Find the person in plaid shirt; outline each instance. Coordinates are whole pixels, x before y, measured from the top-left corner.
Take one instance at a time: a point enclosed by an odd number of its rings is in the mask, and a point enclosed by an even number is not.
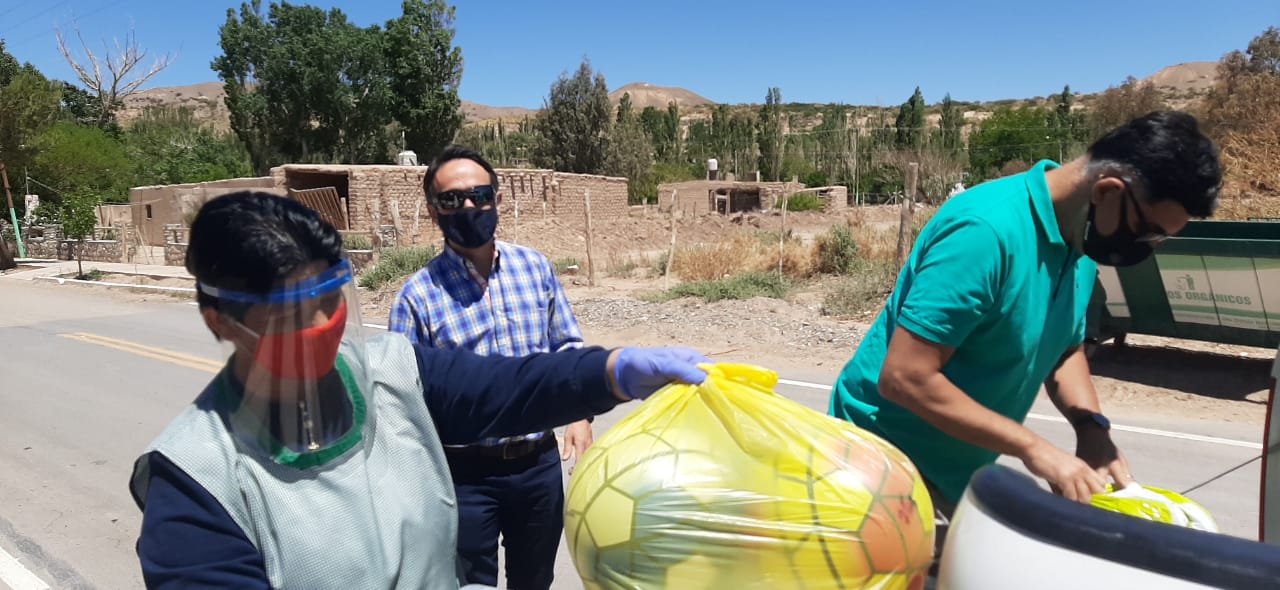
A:
[[[451,144],[430,164],[423,181],[430,215],[442,231],[446,243],[441,252],[404,284],[391,311],[389,330],[405,334],[411,341],[445,349],[465,348],[479,354],[516,356],[581,347],[584,339],[551,263],[537,251],[494,239],[501,196],[495,170],[476,151]],[[548,431],[445,447],[458,499],[459,527],[458,547],[468,583],[497,585],[497,549],[500,532],[506,549],[507,587],[521,590],[550,588],[563,522],[564,494],[560,463],[585,452],[594,437],[588,420],[567,425],[563,453],[558,452],[554,432]]]

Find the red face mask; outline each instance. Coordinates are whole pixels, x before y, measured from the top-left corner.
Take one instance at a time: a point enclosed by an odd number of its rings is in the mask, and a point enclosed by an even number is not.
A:
[[[347,317],[347,305],[344,300],[325,324],[292,332],[276,334],[265,334],[260,336],[255,353],[256,362],[277,377],[294,380],[315,380],[331,371],[335,364]]]

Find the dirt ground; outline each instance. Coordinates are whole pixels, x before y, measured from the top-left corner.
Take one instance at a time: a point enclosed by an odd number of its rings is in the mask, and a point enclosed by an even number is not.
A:
[[[823,315],[822,294],[831,278],[811,281],[780,300],[764,298],[710,303],[688,298],[656,303],[643,300],[646,295],[661,291],[664,283],[652,264],[670,246],[670,220],[635,215],[621,223],[596,229],[597,286],[588,286],[584,242],[578,231],[548,222],[536,227],[527,225],[505,237],[536,248],[555,261],[577,260],[579,269],[566,271],[560,276],[588,342],[611,346],[680,344],[695,347],[716,360],[755,363],[785,373],[800,374],[830,382],[853,353],[881,303],[872,302],[867,313],[844,319]],[[1261,424],[1264,418],[1272,350],[1131,335],[1125,347],[1102,346],[1090,363],[1104,407],[1195,419]],[[676,227],[678,243],[715,242],[742,232],[777,231],[781,226],[781,216],[761,213],[734,219],[719,216],[681,220]],[[898,210],[887,207],[870,207],[856,212],[832,214],[809,213],[789,214],[786,226],[805,241],[837,224],[896,226]],[[362,293],[362,313],[366,322],[383,323],[400,285],[389,285],[378,291]],[[106,281],[191,287],[180,279],[142,279],[125,275],[108,275]],[[109,288],[114,296],[159,301],[190,297]],[[617,268],[633,265],[637,268],[621,273]]]
[[[824,315],[821,303],[829,278],[813,281],[792,292],[785,301],[765,298],[708,303],[688,298],[654,304],[642,298],[662,290],[664,281],[651,266],[670,247],[671,220],[653,215],[632,217],[620,223],[595,230],[596,286],[588,286],[584,242],[579,230],[550,223],[527,225],[503,237],[537,249],[553,261],[577,261],[578,269],[560,275],[588,342],[606,345],[689,345],[717,360],[760,364],[774,370],[834,379],[855,350],[879,309],[879,301],[868,307],[873,310],[845,320]],[[1102,345],[1090,363],[1103,407],[1160,414],[1173,417],[1257,424],[1264,422],[1272,350],[1132,335],[1124,346]],[[765,212],[736,218],[717,216],[678,220],[676,230],[677,244],[713,243],[743,232],[776,232],[783,226],[780,214]],[[830,214],[808,212],[788,214],[786,227],[806,242],[836,224],[876,226],[894,236],[900,211],[895,207],[865,207],[857,210]],[[389,286],[365,298],[364,317],[385,317],[398,288]],[[635,265],[638,269],[619,273],[613,269]]]
[[[759,298],[743,301],[724,301],[708,304],[690,298],[654,304],[630,298],[635,281],[601,280],[596,288],[575,284],[572,278],[566,280],[568,294],[588,341],[609,345],[658,345],[677,344],[693,346],[717,361],[758,363],[776,371],[829,376],[833,380],[855,350],[874,317],[863,320],[842,320],[821,316],[812,304]],[[1130,335],[1124,346],[1102,345],[1089,363],[1103,408],[1210,421],[1235,422],[1260,425],[1264,422],[1271,363],[1276,353],[1272,350],[1136,335]]]

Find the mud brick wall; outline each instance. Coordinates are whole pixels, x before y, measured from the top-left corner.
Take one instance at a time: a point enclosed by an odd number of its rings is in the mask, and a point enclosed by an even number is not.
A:
[[[351,231],[369,231],[375,227],[382,228],[383,246],[437,243],[440,237],[439,231],[429,217],[422,184],[426,166],[354,165],[286,165],[271,170],[280,191],[295,188],[293,179],[307,177],[308,189],[325,175],[330,175],[336,185],[346,184],[347,208]],[[576,227],[584,226],[585,195],[590,191],[593,223],[625,218],[628,214],[626,178],[561,173],[542,169],[498,169],[499,188],[504,198],[499,210],[505,220],[514,216],[518,206],[521,222],[554,218],[564,224]],[[498,237],[503,237],[501,223]]]
[[[698,180],[675,183],[663,183],[658,186],[658,209],[662,212],[670,212],[673,192],[677,192],[676,209],[680,215],[695,216],[708,214],[713,211],[710,191],[718,189],[731,190],[758,190],[760,195],[760,205],[762,209],[771,209],[779,206],[783,197],[805,187],[804,183],[780,182],[771,182],[713,181]]]
[[[132,224],[141,235],[143,243],[155,246],[164,245],[164,229],[166,225],[185,224],[188,216],[209,200],[230,193],[245,190],[256,190],[284,194],[273,189],[274,180],[269,177],[240,178],[197,183],[135,187],[130,189]]]
[[[844,186],[835,186],[824,190],[820,197],[823,201],[823,212],[835,212],[849,209],[849,199],[848,188]]]
[[[419,244],[424,237],[429,241],[434,233],[427,214],[422,181],[427,168],[419,166],[352,166],[349,178],[349,201],[348,208],[352,229],[368,229],[380,226],[383,245],[390,246],[397,245],[397,238],[403,246],[412,243],[416,234]]]

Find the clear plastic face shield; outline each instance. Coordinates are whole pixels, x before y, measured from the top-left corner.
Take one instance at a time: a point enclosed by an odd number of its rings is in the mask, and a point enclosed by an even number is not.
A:
[[[328,268],[320,261],[303,267],[263,294],[198,285],[202,292],[217,299],[220,333],[232,359],[219,378],[216,402],[233,434],[279,463],[305,467],[319,465],[345,452],[361,439],[369,419],[367,404],[368,386],[364,340],[351,264],[345,259]]]

